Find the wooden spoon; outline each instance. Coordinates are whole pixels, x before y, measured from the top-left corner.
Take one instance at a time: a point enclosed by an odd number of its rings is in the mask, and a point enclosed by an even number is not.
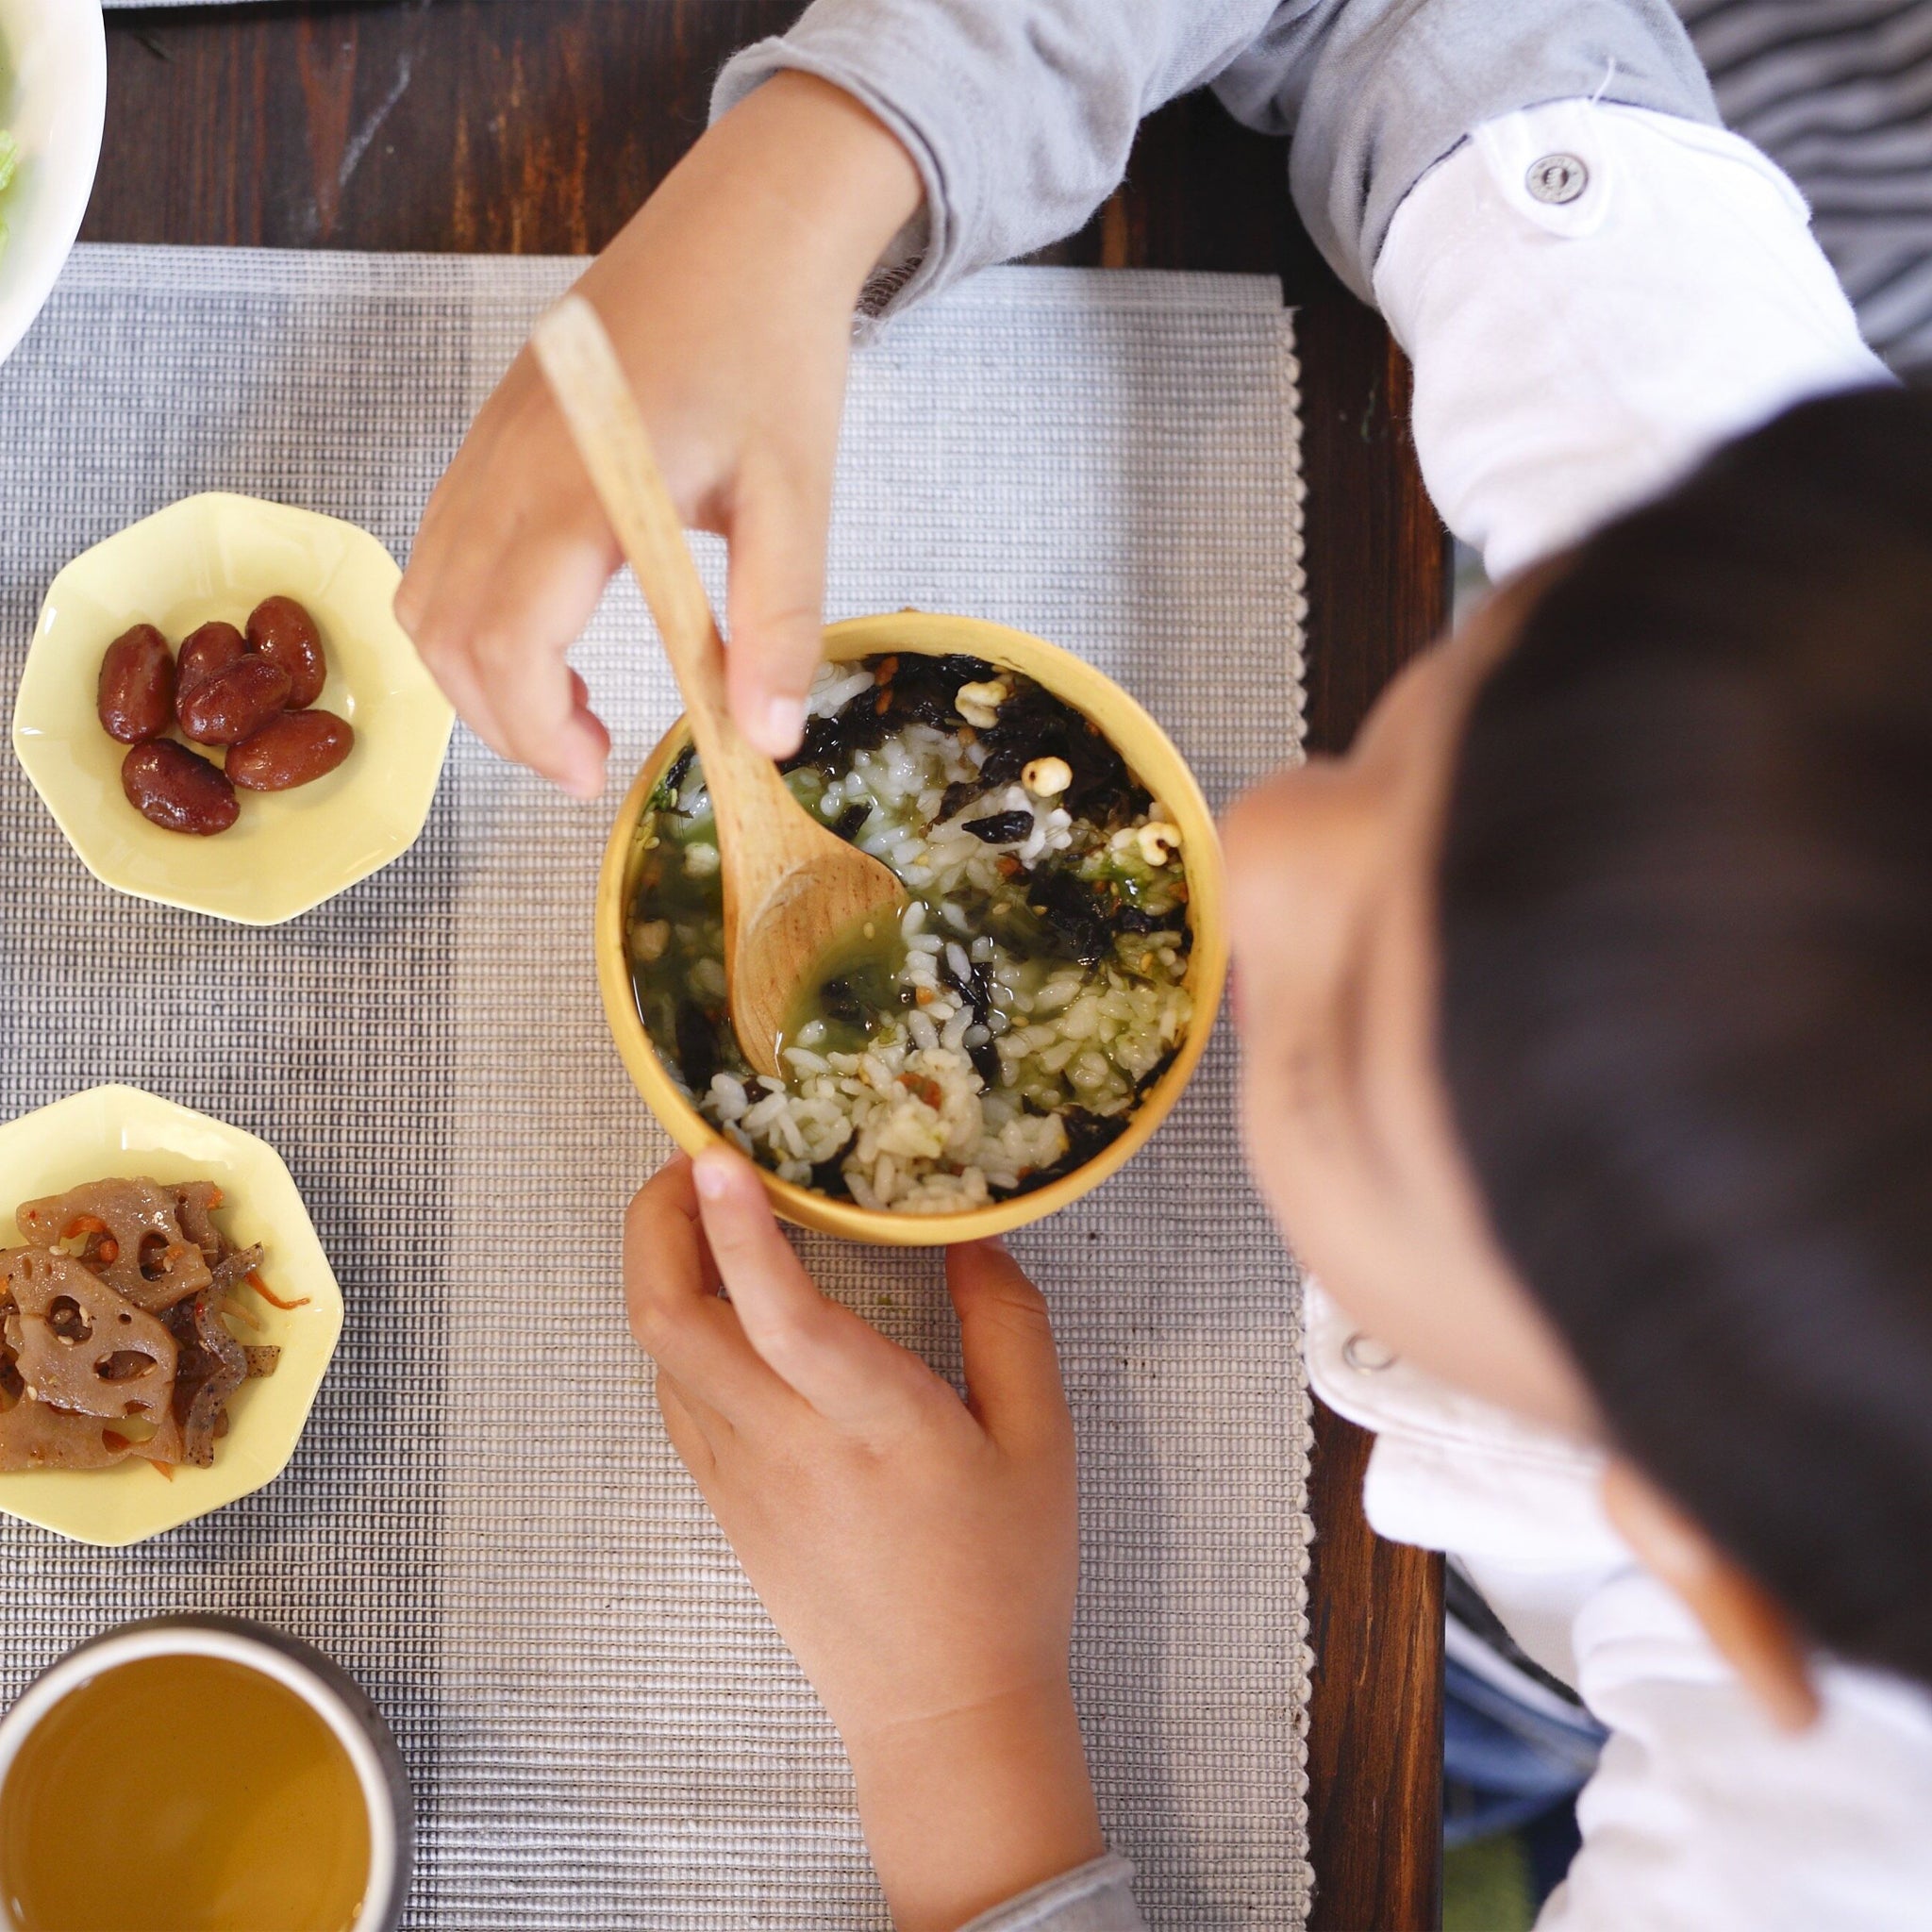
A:
[[[723,643],[674,503],[656,461],[639,409],[602,322],[585,298],[570,294],[539,321],[531,342],[614,531],[645,596],[683,694],[687,716],[715,812],[722,870],[724,960],[729,1012],[741,1049],[755,1071],[776,1075],[778,1038],[808,973],[835,942],[860,930],[868,919],[897,921],[908,895],[891,870],[840,838],[798,805],[772,760],[746,743],[727,710]]]

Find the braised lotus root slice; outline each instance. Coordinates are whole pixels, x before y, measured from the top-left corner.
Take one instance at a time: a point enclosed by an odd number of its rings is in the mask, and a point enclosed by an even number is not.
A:
[[[81,1259],[137,1308],[157,1314],[208,1287],[211,1270],[200,1246],[182,1230],[175,1191],[146,1178],[99,1180],[22,1206],[15,1216],[21,1232],[35,1247],[53,1248],[71,1239],[85,1241]]]
[[[177,1360],[176,1341],[160,1320],[133,1307],[75,1258],[58,1250],[29,1248],[10,1255],[5,1277],[15,1306],[6,1329],[25,1397],[67,1411],[118,1422],[136,1417],[158,1428],[170,1417]]]
[[[126,1436],[119,1433],[114,1423],[60,1409],[42,1402],[21,1397],[0,1411],[0,1471],[61,1470],[94,1470],[112,1466],[124,1460],[138,1446]]]

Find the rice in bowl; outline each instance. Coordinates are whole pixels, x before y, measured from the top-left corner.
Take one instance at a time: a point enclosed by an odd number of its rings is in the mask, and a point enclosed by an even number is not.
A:
[[[657,785],[636,827],[625,905],[625,951],[637,1008],[662,1064],[706,1122],[780,1178],[866,1208],[909,1215],[957,1214],[1040,1188],[1082,1165],[1120,1135],[1180,1046],[1195,1015],[1187,973],[1192,940],[1181,834],[1095,724],[1034,681],[976,658],[905,652],[824,665],[812,691],[807,739],[785,771],[805,808],[894,870],[910,895],[904,920],[830,965],[785,1033],[782,1080],[754,1075],[738,1050],[726,1008],[717,838],[700,766],[687,748]]]

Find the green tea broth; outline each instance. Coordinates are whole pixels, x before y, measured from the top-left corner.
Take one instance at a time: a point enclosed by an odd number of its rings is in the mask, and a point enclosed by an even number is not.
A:
[[[372,1865],[367,1802],[353,1762],[330,1725],[306,1700],[273,1676],[225,1658],[176,1653],[123,1663],[82,1684],[56,1704],[22,1744],[0,1790],[0,1896],[12,1932],[351,1932],[363,1903]]]

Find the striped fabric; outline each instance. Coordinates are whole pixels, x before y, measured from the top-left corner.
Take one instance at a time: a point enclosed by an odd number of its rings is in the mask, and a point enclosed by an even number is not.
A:
[[[1724,121],[1784,167],[1811,204],[1816,234],[1854,302],[1868,342],[1900,374],[1932,376],[1932,0],[1676,0],[1676,6],[1708,71]]]

